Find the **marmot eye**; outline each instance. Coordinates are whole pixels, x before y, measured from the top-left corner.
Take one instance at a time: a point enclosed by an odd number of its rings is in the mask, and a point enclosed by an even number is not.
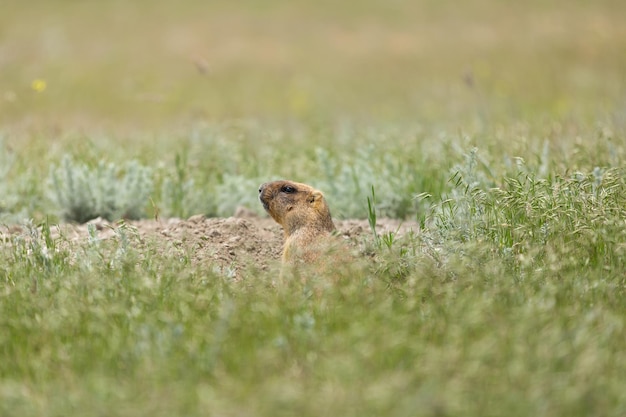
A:
[[[288,193],[295,193],[296,191],[296,189],[295,188],[291,186],[286,185],[281,188],[282,193],[283,192]]]

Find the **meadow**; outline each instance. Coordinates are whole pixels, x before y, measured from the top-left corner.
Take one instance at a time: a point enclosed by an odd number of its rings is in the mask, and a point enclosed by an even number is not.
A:
[[[492,0],[446,1],[197,1],[73,2],[61,0],[4,1],[0,18],[0,416],[138,416],[142,415],[313,416],[626,416],[626,105],[626,4],[615,0],[498,2]],[[232,270],[218,266],[210,235],[187,244],[141,231],[176,217],[191,230],[198,214],[222,220],[243,207],[256,215],[245,227],[267,221],[256,198],[259,183],[280,177],[308,183],[324,191],[336,221],[405,222],[402,230],[367,229],[351,238],[360,261],[330,275],[278,280],[278,257],[260,268],[257,258],[236,255]],[[116,227],[75,226],[101,216]],[[260,225],[256,255],[273,256],[263,245]],[[231,225],[217,233],[235,239],[240,230]],[[81,227],[84,233],[70,238],[65,227]]]

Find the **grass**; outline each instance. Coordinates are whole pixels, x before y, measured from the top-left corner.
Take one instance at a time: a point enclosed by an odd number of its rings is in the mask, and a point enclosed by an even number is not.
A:
[[[22,233],[0,237],[0,416],[105,415],[302,415],[623,416],[626,412],[625,294],[626,208],[626,109],[624,5],[616,1],[527,2],[517,5],[478,0],[463,3],[437,2],[290,2],[249,0],[241,2],[110,2],[98,4],[55,1],[7,2],[0,17],[0,124],[0,219],[4,225],[24,224]],[[396,217],[420,221],[421,231],[406,236],[374,235],[363,246],[365,269],[276,284],[275,275],[246,264],[241,282],[158,241],[141,241],[131,226],[123,225],[112,239],[100,240],[96,229],[79,242],[53,233],[57,220],[99,216],[187,217],[197,213],[228,217],[240,204],[261,212],[255,196],[259,182],[286,177],[322,188],[337,218]],[[82,216],[68,215],[76,201]]]

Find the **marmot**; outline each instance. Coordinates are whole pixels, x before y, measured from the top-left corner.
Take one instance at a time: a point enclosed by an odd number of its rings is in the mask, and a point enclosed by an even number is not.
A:
[[[330,238],[336,229],[331,217],[330,211],[323,194],[319,191],[305,184],[285,180],[263,183],[259,189],[259,198],[265,209],[275,221],[283,227],[285,238],[282,259],[284,264],[300,261],[307,263],[315,262],[319,257],[323,255]]]

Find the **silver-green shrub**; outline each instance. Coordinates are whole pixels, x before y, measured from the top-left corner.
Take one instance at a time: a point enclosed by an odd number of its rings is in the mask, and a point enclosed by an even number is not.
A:
[[[258,200],[258,191],[259,185],[265,181],[258,178],[248,178],[238,175],[224,175],[221,183],[217,186],[214,194],[216,202],[217,215],[224,217],[232,216],[239,205],[250,209],[260,214],[263,212],[262,207]]]
[[[79,222],[84,222],[97,217],[101,217],[111,220],[122,218],[133,219],[140,218],[145,215],[145,210],[151,193],[153,189],[152,172],[150,168],[141,165],[136,161],[131,161],[121,168],[112,163],[101,161],[95,166],[91,167],[84,163],[77,162],[66,155],[59,166],[53,166],[50,171],[51,197],[58,205],[64,219]]]
[[[214,215],[216,211],[214,197],[212,199],[211,190],[208,184],[200,185],[192,175],[192,173],[188,165],[186,154],[176,154],[174,169],[167,170],[162,181],[161,188],[161,199],[159,205],[160,214],[165,217],[173,217],[186,218],[194,214]]]
[[[321,173],[325,176],[314,185],[324,191],[330,202],[335,216],[345,218],[368,218],[367,199],[373,186],[376,191],[377,200],[376,209],[380,217],[404,218],[417,212],[417,202],[415,198],[419,191],[416,186],[416,173],[412,166],[400,163],[393,155],[381,154],[372,147],[368,147],[357,151],[356,155],[342,160],[332,159],[328,152],[322,149],[317,149],[317,158]]]
[[[453,165],[450,181],[452,188],[442,196],[442,202],[434,207],[439,231],[446,235],[451,232],[466,241],[476,238],[477,230],[484,220],[486,192],[495,186],[487,174],[488,168],[487,162],[481,159],[477,148],[472,148],[464,156],[464,162]]]

